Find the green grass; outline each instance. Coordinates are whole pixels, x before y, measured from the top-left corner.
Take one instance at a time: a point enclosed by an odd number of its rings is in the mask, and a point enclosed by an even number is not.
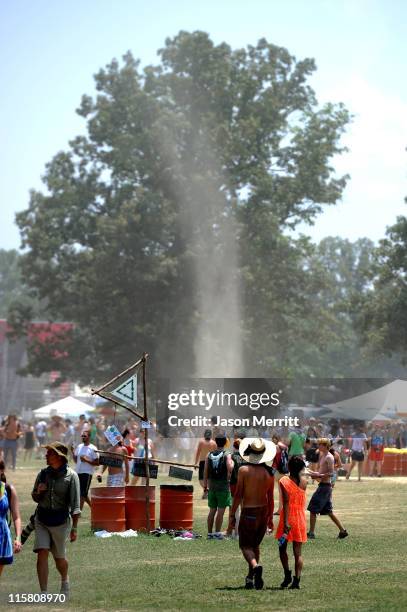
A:
[[[78,542],[68,545],[72,594],[69,603],[47,608],[66,610],[233,610],[240,609],[261,610],[332,611],[407,610],[407,573],[406,536],[407,478],[392,478],[339,481],[334,491],[334,508],[350,533],[349,538],[338,542],[336,527],[325,517],[319,518],[317,524],[317,539],[303,546],[304,568],[300,591],[280,591],[277,587],[283,578],[275,538],[266,537],[262,546],[265,586],[264,591],[246,591],[242,587],[246,573],[246,566],[235,541],[206,541],[205,536],[206,502],[201,500],[199,486],[195,479],[194,529],[204,535],[202,539],[189,542],[171,540],[168,536],[155,538],[144,535],[127,540],[116,537],[99,541],[90,530],[90,511],[86,506],[80,524]],[[0,602],[5,605],[8,593],[38,593],[32,535],[11,567],[5,567],[0,584]],[[19,494],[23,522],[27,520],[35,506],[29,496],[37,469],[43,465],[39,460],[8,474]],[[54,567],[50,562],[49,592],[59,592],[59,578]],[[28,610],[33,607],[4,605],[2,609]],[[155,483],[170,482],[168,478],[162,477]],[[312,494],[316,487],[308,487],[308,495]],[[156,516],[158,520],[159,506],[156,502]],[[37,604],[34,609],[47,609]]]

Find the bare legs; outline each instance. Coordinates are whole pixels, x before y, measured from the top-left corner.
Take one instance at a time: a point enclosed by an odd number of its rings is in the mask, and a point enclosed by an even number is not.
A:
[[[82,511],[85,502],[87,503],[90,508],[91,508],[91,502],[88,495],[85,497],[81,497],[80,500],[80,508]]]
[[[382,461],[371,461],[373,460],[369,461],[369,476],[372,477],[374,476],[375,469],[376,467],[376,475],[381,478]]]
[[[360,461],[354,462],[356,461],[352,460],[351,463],[349,470],[346,476],[346,480],[349,480],[351,473],[356,463],[357,463],[358,467],[358,481],[361,481],[362,472],[364,461]]]
[[[298,589],[299,587],[300,579],[303,566],[302,551],[302,543],[294,541],[293,544],[293,550],[295,566],[295,575],[293,579],[290,571],[287,550],[287,541],[279,548],[280,561],[284,570],[284,579],[280,586],[283,589],[287,587],[291,589]]]
[[[253,574],[254,568],[259,564],[260,552],[259,547],[253,548],[249,548],[245,547],[241,549],[242,553],[244,557],[248,564],[248,576],[253,578]]]
[[[215,529],[218,533],[221,531],[223,520],[225,509],[226,508],[218,508],[217,511],[215,521]]]
[[[338,528],[340,532],[344,532],[346,531],[343,525],[333,512],[329,513],[328,514],[329,518],[331,519]],[[310,538],[310,534],[314,535],[317,516],[316,514],[311,512],[310,515],[310,528],[308,534]],[[312,537],[311,535],[311,539],[313,539]]]
[[[49,549],[39,549],[37,552],[37,573],[40,587],[41,591],[46,591],[48,583],[48,572],[49,574],[48,565],[48,561]]]
[[[37,552],[37,571],[39,583],[41,591],[47,591],[49,570],[48,565],[49,549],[39,549]],[[66,582],[68,579],[68,561],[64,558],[54,558],[56,567],[61,577],[61,582]]]

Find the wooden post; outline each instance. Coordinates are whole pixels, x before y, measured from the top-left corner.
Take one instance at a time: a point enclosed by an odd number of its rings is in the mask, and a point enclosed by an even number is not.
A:
[[[150,531],[150,498],[149,487],[150,483],[149,460],[148,435],[148,428],[145,428],[144,431],[145,465],[146,477],[146,492],[145,496],[146,504],[146,521],[147,533],[151,532]],[[142,364],[143,388],[144,419],[147,424],[148,421],[147,401],[146,384],[146,353],[143,353]]]

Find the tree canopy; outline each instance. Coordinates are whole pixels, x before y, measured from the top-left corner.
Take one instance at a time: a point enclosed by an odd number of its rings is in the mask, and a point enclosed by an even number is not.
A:
[[[23,243],[22,274],[40,301],[45,299],[51,319],[71,321],[76,325],[66,334],[67,359],[57,365],[64,375],[88,382],[103,379],[107,373],[119,370],[144,350],[153,354],[155,367],[160,373],[190,375],[197,372],[196,339],[212,327],[210,342],[214,356],[225,348],[225,336],[232,335],[227,319],[233,315],[238,325],[244,356],[244,372],[250,375],[279,375],[298,370],[311,373],[310,353],[297,350],[307,344],[314,351],[323,351],[332,327],[333,311],[327,316],[316,299],[319,281],[312,264],[313,248],[309,240],[291,233],[300,222],[312,223],[324,205],[334,205],[340,197],[348,177],[335,177],[331,159],[343,150],[339,140],[350,118],[343,104],[319,106],[308,80],[316,68],[313,59],[297,60],[285,49],[261,40],[255,46],[234,50],[224,43],[215,45],[205,32],[180,32],[159,51],[160,64],[142,69],[129,52],[121,63],[114,60],[95,76],[97,96],[83,96],[78,112],[87,121],[87,135],[75,138],[67,151],[59,152],[47,165],[44,177],[45,191],[32,191],[28,209],[16,216]],[[33,350],[28,368],[38,374],[53,362]],[[10,317],[18,334],[29,314],[15,306]],[[214,308],[225,293],[233,297]],[[237,293],[241,306],[232,313]]]
[[[407,217],[399,216],[396,223],[387,229],[386,238],[382,240],[375,254],[374,264],[371,269],[370,290],[358,303],[360,313],[357,321],[358,327],[361,331],[366,345],[378,353],[389,355],[399,355],[403,363],[407,364]]]

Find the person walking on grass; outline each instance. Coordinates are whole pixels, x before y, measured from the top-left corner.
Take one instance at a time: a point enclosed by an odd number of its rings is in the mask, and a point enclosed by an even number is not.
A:
[[[279,524],[275,536],[278,540],[279,544],[279,552],[280,560],[284,570],[284,579],[280,586],[283,589],[287,587],[291,589],[299,589],[301,573],[303,568],[302,551],[302,543],[307,541],[305,508],[307,480],[301,473],[305,467],[305,463],[301,457],[297,456],[293,456],[289,460],[288,464],[289,474],[281,477],[279,484],[282,500],[282,510],[280,514]],[[292,579],[292,573],[289,567],[287,548],[288,542],[292,542],[295,562],[295,575]]]
[[[21,549],[21,519],[17,494],[13,485],[7,483],[5,472],[5,464],[1,459],[0,464],[0,577],[3,571],[4,566],[13,563],[13,554],[19,553]],[[9,526],[8,517],[10,512],[14,524],[15,538],[13,543]]]
[[[85,501],[91,508],[91,503],[88,494],[95,466],[99,465],[99,461],[96,446],[90,443],[90,432],[88,429],[84,429],[81,435],[82,443],[81,442],[74,451],[73,445],[71,448],[73,458],[76,463],[76,471],[78,475],[80,484],[80,508],[82,511]]]
[[[346,480],[349,480],[352,470],[357,463],[358,469],[358,481],[361,481],[362,472],[365,458],[365,453],[367,449],[367,437],[363,430],[363,426],[359,424],[356,428],[356,432],[353,434],[351,448],[351,464],[348,472],[346,476]]]
[[[17,456],[18,442],[19,438],[23,435],[20,422],[15,415],[9,415],[6,420],[4,426],[3,430],[4,440],[3,444],[4,454],[4,461],[6,466],[7,466],[9,455],[11,456],[11,466],[14,471],[16,468],[16,462]]]
[[[381,432],[379,427],[375,425],[372,432],[369,440],[370,444],[369,457],[369,476],[373,478],[376,468],[376,473],[377,477],[381,477],[381,472],[384,459],[384,437]]]
[[[208,492],[208,503],[209,511],[207,519],[208,532],[207,539],[223,539],[224,537],[221,531],[225,509],[231,507],[231,496],[229,484],[233,467],[233,462],[230,454],[225,451],[225,446],[227,439],[225,432],[219,432],[215,439],[216,445],[216,449],[210,452],[206,457],[204,471],[204,493]],[[213,526],[215,522],[215,532],[213,532]]]
[[[198,473],[199,483],[204,491],[204,471],[206,458],[210,452],[216,450],[217,446],[215,441],[212,438],[212,433],[210,429],[205,430],[203,438],[200,439],[196,450],[195,457],[195,465],[198,465]],[[208,492],[203,491],[202,499],[206,499],[208,495]]]
[[[331,478],[334,471],[334,458],[329,451],[332,442],[327,438],[320,438],[318,441],[319,458],[318,471],[307,470],[307,474],[314,479],[319,480],[319,484],[308,505],[308,509],[310,513],[310,528],[307,535],[309,539],[315,539],[315,529],[317,514],[324,515],[328,515],[338,528],[339,532],[338,538],[341,539],[348,537],[348,532],[333,512]]]
[[[24,434],[24,461],[31,461],[33,451],[35,447],[35,434],[34,427],[32,422],[28,422]]]
[[[263,569],[259,563],[260,559],[260,545],[266,532],[272,507],[272,500],[274,485],[274,479],[264,464],[273,460],[276,452],[276,447],[273,442],[260,438],[245,438],[240,442],[239,453],[246,463],[239,467],[237,485],[230,514],[229,528],[234,529],[236,522],[236,513],[240,503],[242,506],[238,530],[239,534],[239,546],[248,566],[248,574],[245,580],[245,588],[259,590],[263,588],[264,582],[262,577]]]
[[[50,550],[53,555],[56,567],[61,577],[61,587],[60,592],[68,597],[70,588],[68,573],[68,563],[66,557],[66,541],[68,537],[72,543],[77,540],[77,526],[80,514],[80,485],[77,473],[68,467],[68,447],[60,442],[54,442],[45,446],[47,467],[39,472],[36,478],[32,493],[33,500],[38,504],[35,516],[35,540],[33,549],[37,556],[37,572],[41,593],[47,593],[48,585],[48,558]]]

